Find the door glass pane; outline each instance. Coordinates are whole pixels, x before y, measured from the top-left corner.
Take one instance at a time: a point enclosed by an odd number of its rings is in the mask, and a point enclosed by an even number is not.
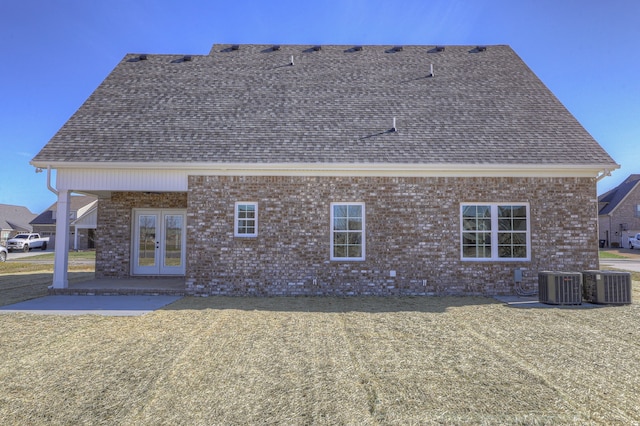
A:
[[[156,215],[140,215],[138,227],[139,231],[138,239],[139,243],[138,258],[138,266],[152,266],[156,265]]]
[[[165,223],[164,236],[165,234],[164,266],[176,267],[180,267],[182,262],[182,243],[183,215],[165,215]]]

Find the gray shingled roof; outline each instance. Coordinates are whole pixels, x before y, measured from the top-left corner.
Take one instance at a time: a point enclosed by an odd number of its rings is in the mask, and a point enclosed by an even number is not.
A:
[[[615,163],[508,45],[488,46],[484,52],[468,46],[448,46],[438,53],[433,46],[406,46],[399,52],[387,46],[364,46],[359,52],[349,46],[324,46],[317,52],[308,46],[284,45],[277,52],[265,45],[240,45],[237,51],[226,45],[213,47],[210,54],[183,59],[183,55],[150,55],[142,61],[138,55],[128,54],[34,159],[34,163],[61,162],[275,163],[349,163],[468,164],[615,165]],[[396,116],[398,132],[389,132]],[[433,63],[435,77],[428,76]]]
[[[37,216],[29,211],[27,207],[3,204],[0,204],[0,229],[5,230],[10,230],[22,232],[29,232],[33,229],[28,223]]]
[[[637,185],[640,180],[640,174],[632,174],[623,182],[616,187],[598,197],[598,203],[607,203],[599,210],[599,215],[605,215],[611,213]]]

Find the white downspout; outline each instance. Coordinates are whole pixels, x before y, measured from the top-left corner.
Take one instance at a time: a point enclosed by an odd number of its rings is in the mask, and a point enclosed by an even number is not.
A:
[[[50,191],[56,195],[58,195],[58,191],[51,185],[51,167],[49,164],[47,167],[47,187]]]

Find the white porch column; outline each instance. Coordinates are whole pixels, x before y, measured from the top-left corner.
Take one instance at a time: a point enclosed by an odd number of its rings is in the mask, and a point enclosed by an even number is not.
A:
[[[56,217],[56,235],[54,261],[53,288],[68,288],[68,259],[69,245],[70,223],[69,217],[70,211],[70,191],[66,190],[59,190],[58,195]]]

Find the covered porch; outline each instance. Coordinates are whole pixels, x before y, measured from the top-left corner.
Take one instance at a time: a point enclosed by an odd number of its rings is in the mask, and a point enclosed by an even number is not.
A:
[[[187,172],[183,170],[167,170],[156,165],[149,168],[129,167],[117,168],[110,164],[104,168],[93,165],[89,168],[84,164],[69,168],[67,161],[57,164],[42,164],[37,167],[47,168],[47,186],[57,197],[56,248],[72,247],[70,228],[75,225],[70,216],[71,193],[98,197],[96,216],[96,283],[89,288],[87,283],[78,284],[70,283],[68,276],[69,250],[55,249],[52,294],[173,294],[177,291],[184,293],[186,252]],[[175,277],[180,277],[179,289],[157,283],[174,281]],[[56,170],[56,186],[52,186],[52,169]],[[143,284],[148,279],[150,284]]]

